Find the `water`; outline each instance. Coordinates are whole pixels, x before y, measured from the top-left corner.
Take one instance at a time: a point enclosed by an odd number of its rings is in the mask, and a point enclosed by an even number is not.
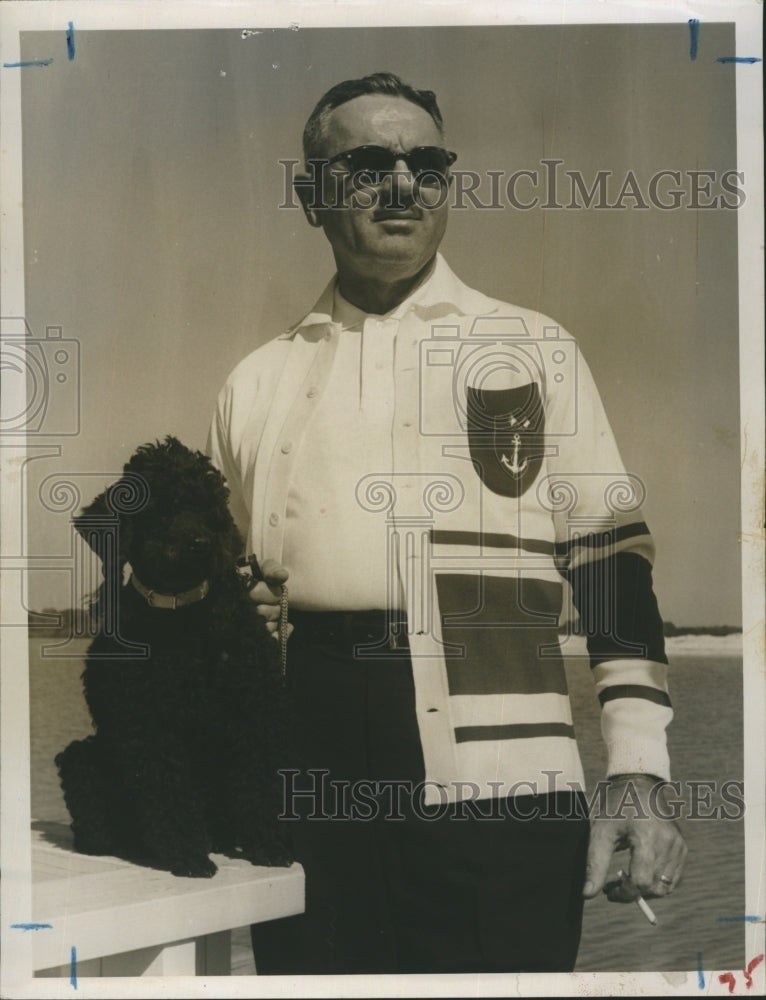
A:
[[[721,820],[686,820],[683,832],[689,849],[683,881],[671,897],[650,902],[659,922],[657,928],[648,923],[635,904],[612,904],[604,897],[586,903],[584,931],[577,966],[578,971],[607,971],[697,970],[700,952],[704,969],[744,969],[744,923],[719,922],[717,918],[745,915],[744,822]],[[668,732],[673,777],[681,782],[743,780],[742,704],[742,666],[740,657],[684,656],[671,659],[671,694],[676,714]],[[598,725],[598,708],[586,666],[568,669],[575,724],[589,786],[604,774],[604,759]],[[711,795],[711,806],[721,805],[720,796]]]
[[[744,833],[742,820],[687,820],[684,832],[689,849],[684,882],[670,898],[651,901],[660,925],[652,927],[634,904],[611,904],[603,897],[586,903],[584,929],[577,971],[609,971],[697,970],[700,953],[705,970],[744,969],[744,923],[719,922],[718,917],[744,916]],[[684,781],[742,780],[743,763],[741,659],[736,656],[686,655],[677,657],[671,665],[671,692],[676,712],[669,739],[674,778]],[[91,731],[89,715],[82,696],[80,677],[85,643],[72,647],[73,657],[64,659],[41,657],[39,640],[30,643],[31,749],[31,796],[33,818],[69,824],[52,759],[70,740],[83,737]],[[567,665],[576,731],[589,787],[604,775],[604,759],[599,724],[599,706],[594,694],[587,664],[578,660]],[[246,933],[241,940],[238,972],[248,972]],[[624,863],[628,855],[619,855],[613,869]],[[715,806],[721,799],[714,794],[710,802]]]

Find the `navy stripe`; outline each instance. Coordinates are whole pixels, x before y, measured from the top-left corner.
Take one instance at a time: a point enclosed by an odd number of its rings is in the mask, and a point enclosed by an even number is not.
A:
[[[457,545],[497,548],[516,548],[528,551],[550,555],[554,554],[554,543],[539,539],[522,539],[511,534],[450,530],[440,530],[430,529],[430,540],[432,544]]]
[[[580,631],[585,634],[592,666],[611,660],[629,658],[647,659],[666,664],[662,622],[653,590],[651,566],[647,560],[634,552],[619,552],[604,558],[590,561],[564,573],[572,587],[574,604],[580,615]]]
[[[611,685],[600,692],[598,697],[601,704],[619,698],[638,698],[668,707],[672,707],[671,700],[666,692],[643,685]]]
[[[456,727],[455,732],[456,743],[479,741],[523,739],[550,737],[575,738],[574,727],[568,724],[560,723],[537,723],[535,724],[517,724]]]
[[[518,693],[522,694],[549,693],[567,694],[566,678],[559,646],[558,625],[562,585],[557,582],[526,578],[498,577],[485,574],[460,574],[436,572],[435,576],[442,621],[442,633],[449,692],[454,695]]]
[[[606,547],[628,538],[640,536],[650,536],[650,532],[646,523],[641,521],[619,527],[615,529],[609,529],[593,534],[588,534],[563,542],[556,543],[555,550],[557,555],[564,555],[570,553],[572,549],[579,546],[593,548]]]

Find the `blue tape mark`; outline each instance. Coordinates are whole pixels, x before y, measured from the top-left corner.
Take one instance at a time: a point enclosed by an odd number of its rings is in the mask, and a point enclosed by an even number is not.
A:
[[[703,968],[702,952],[697,952],[697,960],[698,982],[699,989],[702,990],[705,988],[705,980]]]
[[[46,929],[52,929],[53,924],[47,923],[19,923],[10,925],[12,929],[19,929],[23,931]]]
[[[692,61],[696,60],[698,51],[698,44],[699,28],[700,24],[699,19],[693,18],[688,21],[690,32],[690,58]]]
[[[741,916],[725,916],[716,918],[716,922],[745,922],[752,923],[763,922],[764,918],[757,915],[743,915]]]
[[[70,967],[70,982],[75,991],[77,988],[77,955],[75,946],[72,946],[71,950]]]
[[[68,28],[66,34],[67,54],[70,61],[74,60],[75,56],[74,29],[73,22],[69,21],[68,24]]]
[[[758,57],[744,57],[727,56],[723,57],[718,57],[716,61],[723,64],[734,63],[739,63],[752,64],[763,61]]]
[[[34,60],[12,63],[3,63],[4,68],[18,68],[33,67],[48,66],[54,61],[52,57],[47,59]]]

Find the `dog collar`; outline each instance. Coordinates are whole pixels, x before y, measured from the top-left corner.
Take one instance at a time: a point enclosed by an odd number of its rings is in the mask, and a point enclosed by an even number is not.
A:
[[[144,598],[150,607],[174,610],[203,600],[209,592],[210,586],[208,580],[204,580],[194,588],[177,594],[166,594],[147,588],[132,572],[130,580],[133,586]]]

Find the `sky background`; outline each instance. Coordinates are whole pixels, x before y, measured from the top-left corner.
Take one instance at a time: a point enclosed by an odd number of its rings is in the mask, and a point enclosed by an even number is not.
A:
[[[22,78],[26,315],[36,338],[54,326],[79,345],[79,374],[51,399],[39,443],[58,445],[61,454],[35,458],[27,464],[28,536],[30,607],[69,605],[73,563],[71,518],[78,494],[55,484],[73,482],[84,505],[114,478],[137,445],[172,432],[192,447],[203,447],[217,393],[228,372],[243,356],[305,314],[334,272],[332,257],[322,233],[309,228],[299,210],[284,209],[284,158],[299,158],[302,126],[321,93],[341,80],[384,69],[436,91],[459,169],[542,172],[541,158],[557,158],[591,182],[599,170],[613,171],[612,201],[630,169],[644,190],[657,170],[737,170],[734,67],[714,60],[735,51],[733,26],[704,24],[694,61],[686,24],[264,30],[243,38],[240,31],[77,31],[75,59],[68,60],[62,31],[22,34],[22,59],[55,58],[49,66],[25,70]],[[598,384],[627,468],[647,483],[646,515],[657,544],[655,584],[663,616],[679,625],[741,624],[737,262],[736,210],[517,210],[454,210],[442,250],[459,277],[484,293],[550,314],[576,337]],[[79,432],[58,437],[55,422],[68,427],[78,413]]]

